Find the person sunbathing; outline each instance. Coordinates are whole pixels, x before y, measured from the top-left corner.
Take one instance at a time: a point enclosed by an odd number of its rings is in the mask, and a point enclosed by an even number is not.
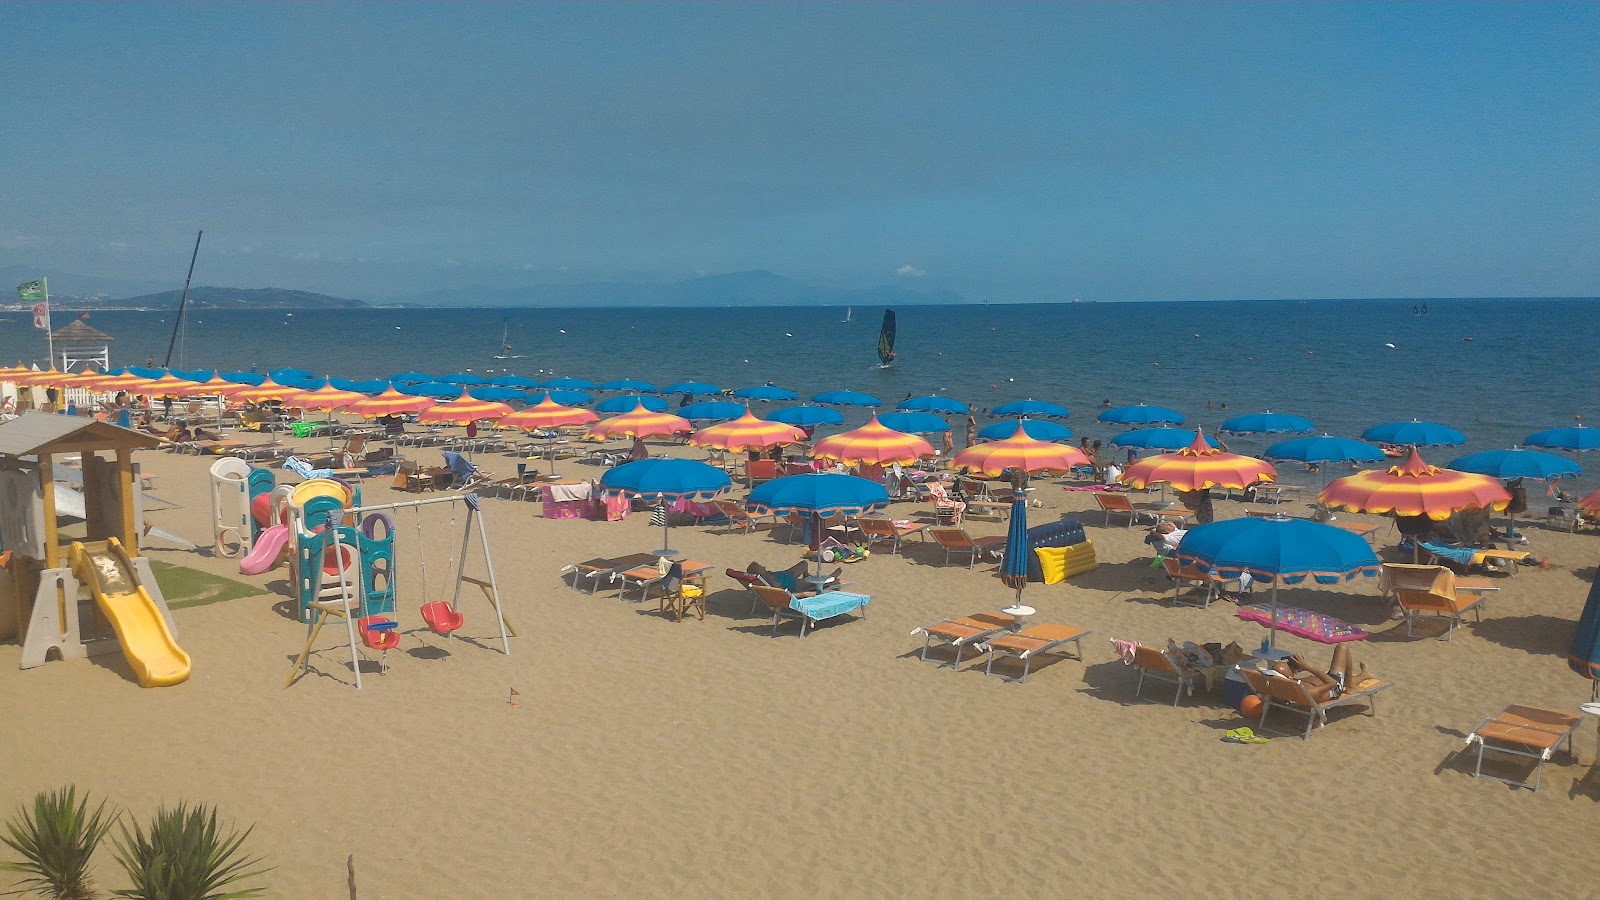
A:
[[[805,577],[808,567],[807,563],[803,560],[786,570],[774,571],[768,569],[756,562],[751,562],[746,568],[747,572],[760,578],[769,585],[784,589],[797,598],[812,597],[839,584],[843,571],[841,566],[822,583],[820,590],[810,582],[802,583],[801,579]]]
[[[1328,671],[1321,671],[1311,667],[1302,655],[1294,654],[1283,660],[1278,660],[1271,665],[1271,671],[1280,676],[1299,681],[1313,699],[1320,703],[1339,698],[1348,689],[1355,688],[1375,678],[1363,663],[1357,665],[1352,662],[1352,655],[1347,644],[1342,643],[1335,646]]]

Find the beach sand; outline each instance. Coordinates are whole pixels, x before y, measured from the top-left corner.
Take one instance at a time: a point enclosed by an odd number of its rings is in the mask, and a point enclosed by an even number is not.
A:
[[[1538,794],[1471,777],[1462,738],[1483,717],[1515,702],[1574,709],[1591,689],[1563,660],[1597,558],[1595,537],[1526,529],[1550,567],[1499,578],[1484,619],[1443,643],[1388,621],[1375,581],[1283,591],[1282,603],[1324,610],[1375,631],[1354,653],[1394,687],[1379,696],[1376,718],[1345,708],[1307,741],[1281,736],[1256,746],[1222,742],[1226,730],[1248,724],[1214,691],[1171,704],[1171,687],[1156,683],[1134,699],[1135,672],[1114,657],[1109,638],[1260,644],[1262,628],[1237,619],[1233,603],[1174,608],[1136,528],[1105,527],[1091,496],[1037,481],[1035,524],[1082,512],[1101,567],[1058,586],[1028,585],[1036,621],[1087,626],[1086,660],[1047,664],[1021,685],[919,661],[916,625],[1004,605],[1011,597],[988,563],[943,566],[936,545],[912,542],[902,558],[881,552],[847,569],[855,589],[873,596],[866,618],[833,620],[801,640],[792,621],[776,637],[723,567],[792,565],[799,552],[762,531],[746,535],[709,527],[673,527],[673,547],[714,565],[707,618],[676,623],[646,604],[568,590],[558,571],[571,561],[662,546],[645,513],[615,523],[537,519],[537,505],[490,498],[483,506],[507,615],[519,633],[506,657],[481,595],[463,601],[466,641],[414,633],[355,691],[336,628],[322,633],[311,674],[281,689],[305,630],[285,614],[285,569],[252,579],[263,595],[175,612],[194,675],[176,688],[139,689],[119,654],[19,671],[17,645],[0,646],[0,689],[5,693],[3,810],[69,781],[145,817],[161,802],[206,801],[254,831],[248,845],[272,866],[270,897],[345,898],[346,856],[355,854],[362,898],[574,896],[783,896],[1249,894],[1275,888],[1312,896],[1594,895],[1588,861],[1600,820],[1595,724],[1579,728],[1576,761],[1557,755]],[[148,513],[158,526],[209,543],[208,459],[146,452],[139,459],[173,509]],[[411,518],[400,516],[401,620],[408,631],[421,627]],[[237,562],[149,541],[149,557],[238,578]],[[425,522],[434,595],[450,555],[447,511],[430,507]],[[1279,644],[1324,665],[1330,648],[1282,635]],[[124,885],[107,848],[97,867],[106,888]],[[383,478],[365,483],[367,503],[397,499]],[[498,475],[514,474],[514,461],[492,454],[478,461]],[[895,504],[896,518],[927,517],[928,505]],[[1004,523],[968,521],[973,534],[1003,534]],[[564,460],[565,473],[596,478],[600,469]],[[437,450],[407,451],[433,464]]]

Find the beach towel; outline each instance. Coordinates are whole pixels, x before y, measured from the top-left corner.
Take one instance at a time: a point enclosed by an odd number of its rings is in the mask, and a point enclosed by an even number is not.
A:
[[[333,477],[332,469],[313,469],[308,462],[297,457],[292,456],[285,459],[281,466],[304,480],[321,479],[329,479]]]
[[[1135,641],[1131,641],[1112,639],[1113,648],[1118,657],[1123,661],[1125,665],[1131,666],[1135,658],[1136,652],[1140,645]]]
[[[1471,565],[1476,555],[1476,550],[1472,548],[1458,547],[1433,542],[1423,541],[1419,545],[1422,549],[1435,556],[1452,561],[1463,566]]]

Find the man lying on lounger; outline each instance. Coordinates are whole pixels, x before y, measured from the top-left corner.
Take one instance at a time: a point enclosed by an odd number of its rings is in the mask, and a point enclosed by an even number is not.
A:
[[[767,584],[784,589],[797,598],[811,597],[833,588],[839,584],[843,571],[842,566],[834,571],[822,585],[820,592],[812,583],[800,581],[806,575],[808,564],[803,560],[788,569],[779,571],[768,570],[759,563],[752,562],[746,567],[746,571],[763,579]]]
[[[1311,668],[1302,655],[1296,654],[1273,663],[1267,673],[1299,681],[1311,697],[1320,703],[1336,699],[1346,692],[1360,687],[1367,682],[1377,680],[1363,663],[1354,666],[1348,644],[1340,643],[1334,647],[1329,673]]]

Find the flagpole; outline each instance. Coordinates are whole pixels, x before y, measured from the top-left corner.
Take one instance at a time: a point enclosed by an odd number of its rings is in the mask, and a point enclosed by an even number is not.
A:
[[[41,278],[41,282],[44,286],[45,324],[45,328],[47,336],[47,350],[49,361],[48,369],[54,366],[53,335],[53,331],[50,320],[50,313],[47,280]]]

